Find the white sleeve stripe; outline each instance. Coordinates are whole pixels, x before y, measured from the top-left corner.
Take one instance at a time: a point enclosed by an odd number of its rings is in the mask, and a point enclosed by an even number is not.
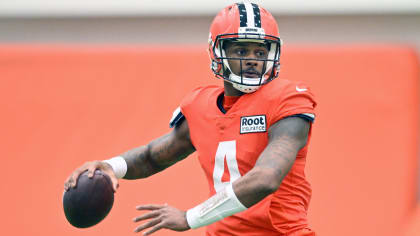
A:
[[[313,119],[315,119],[315,114],[309,113],[303,113],[301,114],[309,117]]]
[[[305,119],[311,122],[314,122],[315,120],[315,115],[311,113],[300,113],[296,114],[288,116],[289,117],[299,117],[303,119]]]
[[[184,116],[181,111],[179,106],[173,113],[173,115],[171,119],[169,124],[170,128],[172,128],[176,125],[177,125],[180,120],[182,120],[182,119]]]
[[[180,112],[180,107],[177,107],[174,111],[171,119],[170,122],[173,122],[178,115],[181,111]]]

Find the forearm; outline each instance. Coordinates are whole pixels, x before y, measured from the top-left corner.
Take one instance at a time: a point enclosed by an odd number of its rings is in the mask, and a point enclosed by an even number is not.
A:
[[[233,188],[237,197],[238,197],[239,201],[248,208],[257,203],[278,189],[281,183],[292,167],[298,151],[298,145],[290,140],[287,141],[283,140],[282,142],[271,142],[261,154],[259,159],[253,169],[233,183]]]
[[[232,185],[233,189],[238,199],[244,206],[248,208],[252,206],[260,201],[270,194],[274,192],[273,188],[270,188],[265,182],[270,181],[264,178],[264,174],[260,171],[253,171],[244,176],[236,181]]]
[[[146,145],[128,151],[122,154],[123,157],[127,163],[127,172],[124,179],[135,179],[144,178],[148,177],[165,169],[174,163],[168,156],[173,157],[172,159],[176,159],[176,153],[171,153],[171,147],[173,144],[171,141],[170,134],[165,134],[167,135],[162,136]]]
[[[186,122],[180,126],[182,127],[177,127],[171,132],[152,141],[148,144],[128,151],[122,155],[127,163],[127,172],[124,178],[127,179],[132,179],[145,178],[161,171],[181,160],[182,160],[195,151],[195,150],[190,141],[188,127]]]
[[[156,166],[156,164],[151,161],[151,154],[149,145],[145,145],[128,151],[121,155],[125,160],[127,164],[127,172],[123,179],[134,179],[145,178],[159,172],[159,170]]]

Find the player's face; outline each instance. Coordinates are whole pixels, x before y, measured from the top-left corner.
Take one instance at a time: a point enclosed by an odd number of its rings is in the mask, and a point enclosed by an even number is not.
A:
[[[261,60],[254,60],[257,59],[267,59],[268,53],[269,51],[266,45],[264,44],[253,42],[226,42],[225,47],[226,57],[248,59],[246,60],[229,60],[229,65],[232,72],[237,75],[249,78],[259,78],[263,72],[263,68],[265,62]],[[242,65],[242,71],[240,70]]]

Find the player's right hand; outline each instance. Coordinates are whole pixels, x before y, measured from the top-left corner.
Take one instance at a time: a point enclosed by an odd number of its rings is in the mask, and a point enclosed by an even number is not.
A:
[[[90,161],[92,162],[87,162],[75,170],[66,180],[64,184],[64,188],[66,192],[67,191],[71,188],[75,188],[76,187],[78,178],[83,172],[88,171],[88,178],[92,178],[95,170],[100,170],[109,176],[111,180],[113,187],[115,193],[118,187],[118,180],[111,166],[107,163],[99,161]]]

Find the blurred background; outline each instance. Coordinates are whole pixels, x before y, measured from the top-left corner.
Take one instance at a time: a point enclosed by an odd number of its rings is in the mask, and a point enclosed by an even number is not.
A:
[[[73,170],[87,160],[106,159],[143,144],[169,131],[168,123],[173,111],[187,92],[198,86],[222,83],[211,75],[207,50],[208,27],[219,10],[236,1],[221,0],[205,1],[135,0],[119,1],[112,0],[68,1],[38,0],[0,1],[0,118],[0,146],[3,151],[0,196],[0,220],[3,233],[10,235],[131,235],[136,225],[130,220],[141,213],[135,210],[136,205],[148,203],[167,203],[186,210],[208,198],[208,186],[195,155],[146,180],[121,181],[112,211],[103,222],[91,228],[80,230],[69,225],[63,213],[61,201],[64,181]],[[360,0],[346,1],[260,0],[255,2],[270,11],[278,21],[280,34],[285,44],[282,49],[280,78],[306,82],[316,94],[318,102],[317,115],[308,156],[307,175],[313,187],[313,197],[309,211],[310,226],[322,236],[349,235],[420,236],[419,173],[419,100],[420,0]],[[155,235],[204,235],[204,229],[179,233],[162,230]]]
[[[87,2],[82,0],[66,1],[41,0],[0,1],[0,38],[1,42],[60,43],[102,43],[201,44],[207,40],[209,26],[215,14],[225,6],[236,1],[226,0],[202,1],[185,0],[181,1],[159,0],[128,0],[123,2],[112,0],[92,0]],[[402,0],[397,2],[392,0],[364,0],[344,1],[322,0],[314,2],[290,0],[277,1],[273,0],[258,0],[253,2],[259,3],[271,11],[278,21],[280,31],[285,43],[321,43],[325,44],[338,43],[372,42],[377,43],[404,43],[419,46],[420,42],[420,33],[418,27],[420,20],[420,2],[416,0]]]

